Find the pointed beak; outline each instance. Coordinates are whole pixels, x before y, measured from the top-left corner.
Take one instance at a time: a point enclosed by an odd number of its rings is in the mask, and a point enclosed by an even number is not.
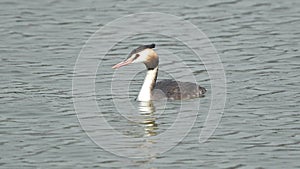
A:
[[[130,58],[125,61],[123,61],[117,64],[112,67],[113,69],[117,69],[121,67],[129,64],[133,62],[133,59]]]

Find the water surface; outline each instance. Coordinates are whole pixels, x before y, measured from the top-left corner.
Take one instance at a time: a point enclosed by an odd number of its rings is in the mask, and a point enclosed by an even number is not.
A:
[[[203,168],[299,168],[300,149],[299,120],[299,90],[299,34],[300,18],[299,2],[295,0],[283,1],[189,1],[168,2],[152,1],[50,1],[4,1],[0,1],[0,32],[1,40],[0,47],[1,55],[0,70],[1,74],[0,89],[0,141],[1,149],[0,168]],[[198,138],[210,105],[210,90],[205,98],[201,98],[201,109],[198,113],[197,119],[191,131],[179,144],[166,153],[148,159],[129,159],[120,157],[104,150],[95,144],[81,128],[73,106],[72,95],[72,80],[74,66],[78,55],[85,42],[94,32],[107,23],[122,16],[139,12],[162,12],[178,16],[194,24],[208,36],[218,51],[225,69],[227,80],[227,99],[225,111],[221,121],[213,136],[205,144],[199,144]],[[108,68],[106,72],[98,72],[96,80],[96,88],[97,102],[105,111],[104,115],[111,125],[124,134],[141,138],[150,138],[167,130],[174,123],[176,102],[168,104],[165,112],[143,115],[147,124],[137,125],[122,119],[111,104],[104,101],[112,96],[104,94],[103,89],[112,72],[110,66],[121,59],[137,44],[153,40],[163,48],[170,49],[175,54],[189,56],[191,53],[179,43],[169,38],[157,36],[140,35],[123,41],[114,48],[108,55],[119,55],[115,59],[106,61],[103,68]],[[199,83],[209,89],[211,82],[202,64],[193,64],[194,60],[186,59]],[[184,79],[185,73],[169,57],[163,56],[162,66]],[[141,72],[135,76],[135,80],[130,82],[130,98],[134,99],[143,78],[142,65],[126,69],[141,68]],[[159,74],[161,79],[170,77],[168,73],[163,71]],[[156,103],[157,112],[164,109]],[[127,148],[119,144],[120,151]],[[126,76],[122,76],[121,80],[126,80]],[[184,110],[188,113],[194,110]],[[177,69],[171,69],[175,65]]]

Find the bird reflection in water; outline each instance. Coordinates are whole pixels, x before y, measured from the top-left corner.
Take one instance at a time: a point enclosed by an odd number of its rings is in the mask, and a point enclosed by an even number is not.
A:
[[[152,101],[148,102],[139,102],[139,111],[142,118],[140,122],[140,124],[144,127],[145,135],[146,136],[153,136],[157,135],[157,131],[158,127],[155,121],[156,119],[155,115],[154,117],[155,108]]]

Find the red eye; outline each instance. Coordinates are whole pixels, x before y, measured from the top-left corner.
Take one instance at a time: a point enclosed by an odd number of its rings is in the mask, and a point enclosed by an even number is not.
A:
[[[134,60],[138,58],[140,55],[138,54],[136,54],[134,58]]]

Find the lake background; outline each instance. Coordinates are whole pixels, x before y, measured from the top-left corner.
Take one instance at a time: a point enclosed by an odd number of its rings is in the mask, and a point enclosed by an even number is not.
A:
[[[300,146],[300,114],[300,89],[299,85],[300,67],[299,47],[300,43],[300,4],[297,0],[285,1],[238,1],[175,1],[169,2],[149,1],[32,1],[0,0],[0,38],[0,70],[1,74],[0,89],[0,168],[300,168]],[[158,156],[146,159],[130,159],[117,156],[104,150],[93,142],[81,128],[73,105],[72,94],[72,81],[75,62],[81,49],[89,37],[102,26],[123,16],[140,12],[161,12],[177,16],[194,24],[207,35],[217,50],[224,66],[227,80],[227,98],[225,110],[221,121],[213,135],[206,143],[199,144],[198,139],[211,99],[209,90],[206,97],[200,99],[202,108],[192,130],[179,144],[169,151]],[[140,128],[121,120],[115,111],[111,110],[111,105],[101,101],[101,87],[105,85],[106,76],[102,78],[99,72],[96,81],[96,90],[99,103],[107,112],[105,116],[113,127],[124,132],[133,131],[132,135],[142,138]],[[171,103],[166,112],[151,116],[154,127],[150,129],[149,135],[162,133],[173,123],[176,112],[172,111],[177,103]],[[119,60],[132,49],[134,44],[146,41],[142,38],[133,37],[134,43],[128,38],[111,53],[120,55]],[[210,83],[204,66],[192,65],[193,72],[201,84],[209,89]],[[157,43],[179,55],[182,53],[182,45],[160,37]],[[143,74],[138,74],[132,83],[130,96],[135,97],[143,78]],[[117,59],[106,62],[108,72]],[[184,76],[184,71],[175,70],[171,73]],[[165,67],[169,66],[172,61],[166,60]],[[168,74],[161,73],[161,77],[169,77]],[[120,145],[120,151],[127,148]]]

